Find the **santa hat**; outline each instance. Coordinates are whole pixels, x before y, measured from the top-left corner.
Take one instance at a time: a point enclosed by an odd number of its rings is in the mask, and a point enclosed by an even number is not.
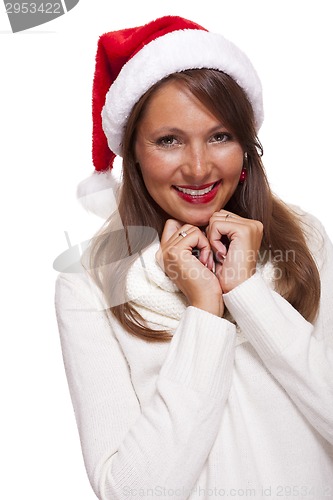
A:
[[[165,16],[143,26],[106,33],[99,37],[93,86],[93,163],[96,171],[78,187],[78,196],[86,208],[106,218],[114,208],[114,197],[110,197],[110,207],[105,201],[109,198],[98,191],[111,188],[114,192],[115,185],[111,171],[116,155],[122,156],[122,138],[125,125],[133,107],[143,94],[153,85],[168,75],[189,69],[206,68],[220,70],[232,77],[245,92],[253,108],[257,131],[263,122],[263,109],[261,84],[257,74],[250,60],[239,48],[219,34],[209,32],[201,26],[193,22],[177,16]],[[96,197],[100,196],[100,203]]]

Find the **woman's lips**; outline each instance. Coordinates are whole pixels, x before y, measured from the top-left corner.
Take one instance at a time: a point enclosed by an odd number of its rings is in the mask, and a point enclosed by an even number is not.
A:
[[[207,184],[200,186],[173,186],[178,196],[189,203],[195,204],[199,204],[208,203],[213,200],[222,181],[220,180],[213,183]]]

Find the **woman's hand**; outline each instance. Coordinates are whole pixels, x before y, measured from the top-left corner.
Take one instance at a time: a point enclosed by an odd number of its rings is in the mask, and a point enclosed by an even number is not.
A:
[[[169,277],[187,297],[189,304],[221,317],[224,311],[222,295],[222,290],[218,278],[214,275],[215,265],[211,248],[208,240],[205,235],[198,227],[187,224],[184,225],[178,221],[170,219],[166,222],[162,235],[160,247],[156,255],[158,263]],[[199,254],[198,258],[192,254],[193,249],[198,250]],[[179,234],[183,231],[185,236]]]
[[[214,253],[217,262],[216,267],[216,276],[218,277],[223,293],[227,293],[240,284],[249,278],[255,273],[259,250],[261,245],[263,234],[263,224],[259,221],[243,218],[226,210],[222,210],[213,214],[206,229],[206,234],[210,245]],[[228,247],[220,240],[224,235],[228,240]]]

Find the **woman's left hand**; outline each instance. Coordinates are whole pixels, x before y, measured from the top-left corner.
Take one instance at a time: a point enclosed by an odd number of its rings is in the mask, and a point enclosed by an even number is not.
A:
[[[223,293],[227,293],[240,284],[249,278],[255,273],[258,257],[263,235],[263,225],[260,221],[243,218],[226,210],[222,210],[213,214],[206,229],[206,234],[217,261],[216,270],[216,276],[218,277]],[[224,235],[228,240],[228,248],[221,240]]]

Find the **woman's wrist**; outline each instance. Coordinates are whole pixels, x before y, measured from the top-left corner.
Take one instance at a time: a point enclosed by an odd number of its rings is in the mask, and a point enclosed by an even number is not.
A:
[[[212,300],[208,298],[207,299],[203,298],[197,301],[193,301],[190,305],[199,309],[201,309],[205,311],[215,315],[219,317],[222,317],[224,312],[224,305],[223,301],[222,296],[217,300]]]

